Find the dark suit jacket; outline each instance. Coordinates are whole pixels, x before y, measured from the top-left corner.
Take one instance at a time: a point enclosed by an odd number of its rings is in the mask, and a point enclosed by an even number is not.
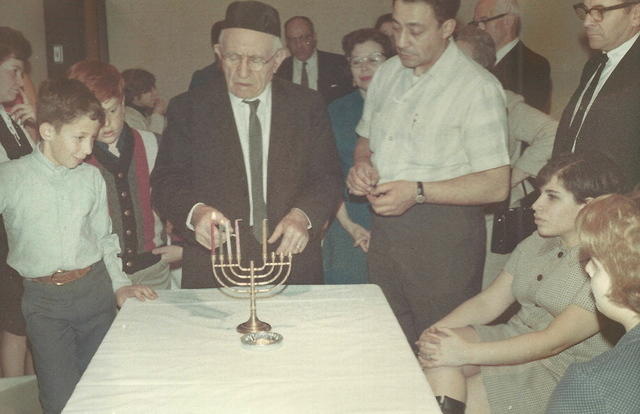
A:
[[[209,82],[215,76],[222,73],[218,67],[217,61],[201,69],[195,71],[192,75],[191,81],[188,89],[191,90],[198,86],[203,85]]]
[[[206,84],[173,98],[167,113],[168,123],[152,177],[154,207],[169,220],[189,239],[184,249],[183,266],[183,288],[214,287],[209,252],[195,242],[193,232],[185,230],[185,221],[192,206],[199,201],[218,209],[230,220],[241,219],[248,225],[250,210],[247,180],[241,147],[224,77],[219,75]],[[267,214],[271,233],[280,220],[295,206],[307,214],[312,224],[309,243],[303,253],[294,255],[290,284],[322,283],[322,266],[320,248],[320,234],[324,225],[337,208],[343,185],[335,143],[325,106],[318,93],[275,77],[272,82],[272,114],[268,161]],[[248,257],[245,248],[256,250],[257,243],[247,228],[242,233],[244,258]]]
[[[524,45],[520,40],[513,49],[493,68],[492,72],[500,81],[504,88],[512,91],[523,96],[526,103],[546,113],[549,113],[550,107],[551,84],[549,63],[546,58],[534,52]]]
[[[640,183],[640,78],[637,74],[640,70],[640,42],[636,41],[612,73],[594,100],[590,109],[587,113],[576,146],[576,152],[599,151],[607,155],[620,166],[631,186]],[[574,137],[568,135],[569,126],[578,100],[586,84],[595,71],[596,66],[593,60],[589,60],[584,67],[579,85],[566,107],[560,121],[554,146],[553,155],[571,151]]]
[[[324,98],[327,105],[334,100],[345,95],[354,89],[350,75],[346,59],[341,55],[318,50],[318,91]],[[283,61],[275,76],[291,81],[293,78],[293,58],[289,57]]]

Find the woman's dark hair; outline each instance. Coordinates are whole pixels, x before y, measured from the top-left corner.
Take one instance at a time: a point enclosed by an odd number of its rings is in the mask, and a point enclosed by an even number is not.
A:
[[[579,154],[562,154],[551,159],[540,171],[537,177],[537,187],[542,187],[555,177],[560,181],[565,189],[573,194],[576,203],[584,203],[587,198],[592,198],[611,193],[622,193],[626,191],[626,183],[619,167],[604,154],[597,152],[587,152]]]
[[[155,87],[156,80],[153,74],[143,69],[128,69],[122,72],[122,76],[124,80],[124,85],[125,105],[130,105],[135,97],[150,91]]]
[[[45,123],[51,123],[58,132],[64,124],[68,124],[80,117],[87,116],[92,120],[96,120],[103,126],[105,119],[105,115],[101,104],[90,89],[78,80],[62,78],[43,82],[39,89],[38,97],[36,105],[36,117],[39,125]]]
[[[373,41],[379,44],[383,50],[383,54],[387,57],[393,56],[393,50],[390,39],[384,34],[375,29],[369,28],[363,28],[351,32],[344,36],[342,40],[342,46],[346,58],[350,57],[356,45],[369,41]]]
[[[16,58],[26,63],[31,55],[32,51],[29,41],[18,31],[9,27],[3,26],[0,29],[0,63],[6,60],[12,55]]]

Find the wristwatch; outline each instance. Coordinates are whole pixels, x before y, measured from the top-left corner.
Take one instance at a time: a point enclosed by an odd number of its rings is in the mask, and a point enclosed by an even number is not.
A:
[[[417,182],[416,195],[415,200],[417,204],[422,204],[426,201],[426,197],[424,193],[423,183],[420,181]]]

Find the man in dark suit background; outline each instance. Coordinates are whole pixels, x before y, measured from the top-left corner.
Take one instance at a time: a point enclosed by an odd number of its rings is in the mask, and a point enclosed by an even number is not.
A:
[[[585,64],[579,85],[566,107],[561,118],[556,137],[553,154],[568,152],[599,151],[607,155],[622,168],[630,185],[640,184],[640,75],[640,44],[638,40],[640,29],[640,4],[636,2],[625,2],[617,0],[585,0],[574,6],[578,17],[584,20],[584,29],[590,46],[595,52],[593,57]]]
[[[190,90],[200,85],[206,84],[211,79],[218,74],[221,74],[219,67],[219,63],[214,54],[214,61],[210,64],[198,70],[194,71],[190,82],[189,89]],[[211,47],[213,49],[218,42],[224,21],[220,20],[215,22],[212,26],[210,32]]]
[[[333,136],[323,100],[318,93],[272,76],[287,54],[280,40],[280,25],[278,11],[258,1],[238,1],[229,5],[219,43],[215,48],[224,76],[216,76],[207,83],[174,98],[169,105],[167,127],[152,179],[154,203],[161,216],[166,217],[189,239],[184,249],[182,288],[214,287],[210,255],[212,224],[218,234],[231,220],[242,219],[247,228],[242,232],[243,259],[255,259],[260,266],[261,222],[267,217],[272,231],[265,236],[276,253],[293,253],[293,269],[288,283],[321,284],[323,279],[319,236],[323,226],[336,209],[342,188],[342,180]]]
[[[531,50],[519,39],[520,25],[520,10],[517,0],[479,0],[476,4],[474,19],[471,23],[486,31],[490,34],[496,44],[496,63],[492,71],[505,88],[523,96],[526,103],[544,112],[549,114],[551,90],[550,67],[547,59]]]
[[[327,104],[336,99],[352,91],[353,87],[349,74],[346,60],[342,55],[317,50],[317,38],[312,21],[307,16],[294,16],[285,23],[285,33],[287,46],[292,56],[284,60],[276,75],[282,78],[318,91],[324,98]]]

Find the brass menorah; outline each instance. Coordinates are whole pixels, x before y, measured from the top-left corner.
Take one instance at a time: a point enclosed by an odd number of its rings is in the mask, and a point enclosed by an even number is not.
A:
[[[256,308],[256,298],[258,294],[271,293],[288,279],[291,271],[292,259],[291,253],[285,255],[272,252],[270,258],[267,252],[267,219],[262,222],[262,264],[258,268],[252,259],[249,263],[249,267],[242,266],[241,262],[242,256],[240,244],[239,220],[235,220],[235,256],[231,244],[231,231],[222,224],[219,232],[214,232],[215,225],[212,225],[211,234],[212,246],[211,255],[213,274],[218,283],[225,288],[229,289],[243,298],[248,295],[250,302],[250,319],[237,326],[237,332],[242,333],[248,333],[271,330],[271,325],[258,319]],[[226,240],[226,256],[223,247],[223,236]],[[218,233],[218,243],[214,243],[214,233]]]

